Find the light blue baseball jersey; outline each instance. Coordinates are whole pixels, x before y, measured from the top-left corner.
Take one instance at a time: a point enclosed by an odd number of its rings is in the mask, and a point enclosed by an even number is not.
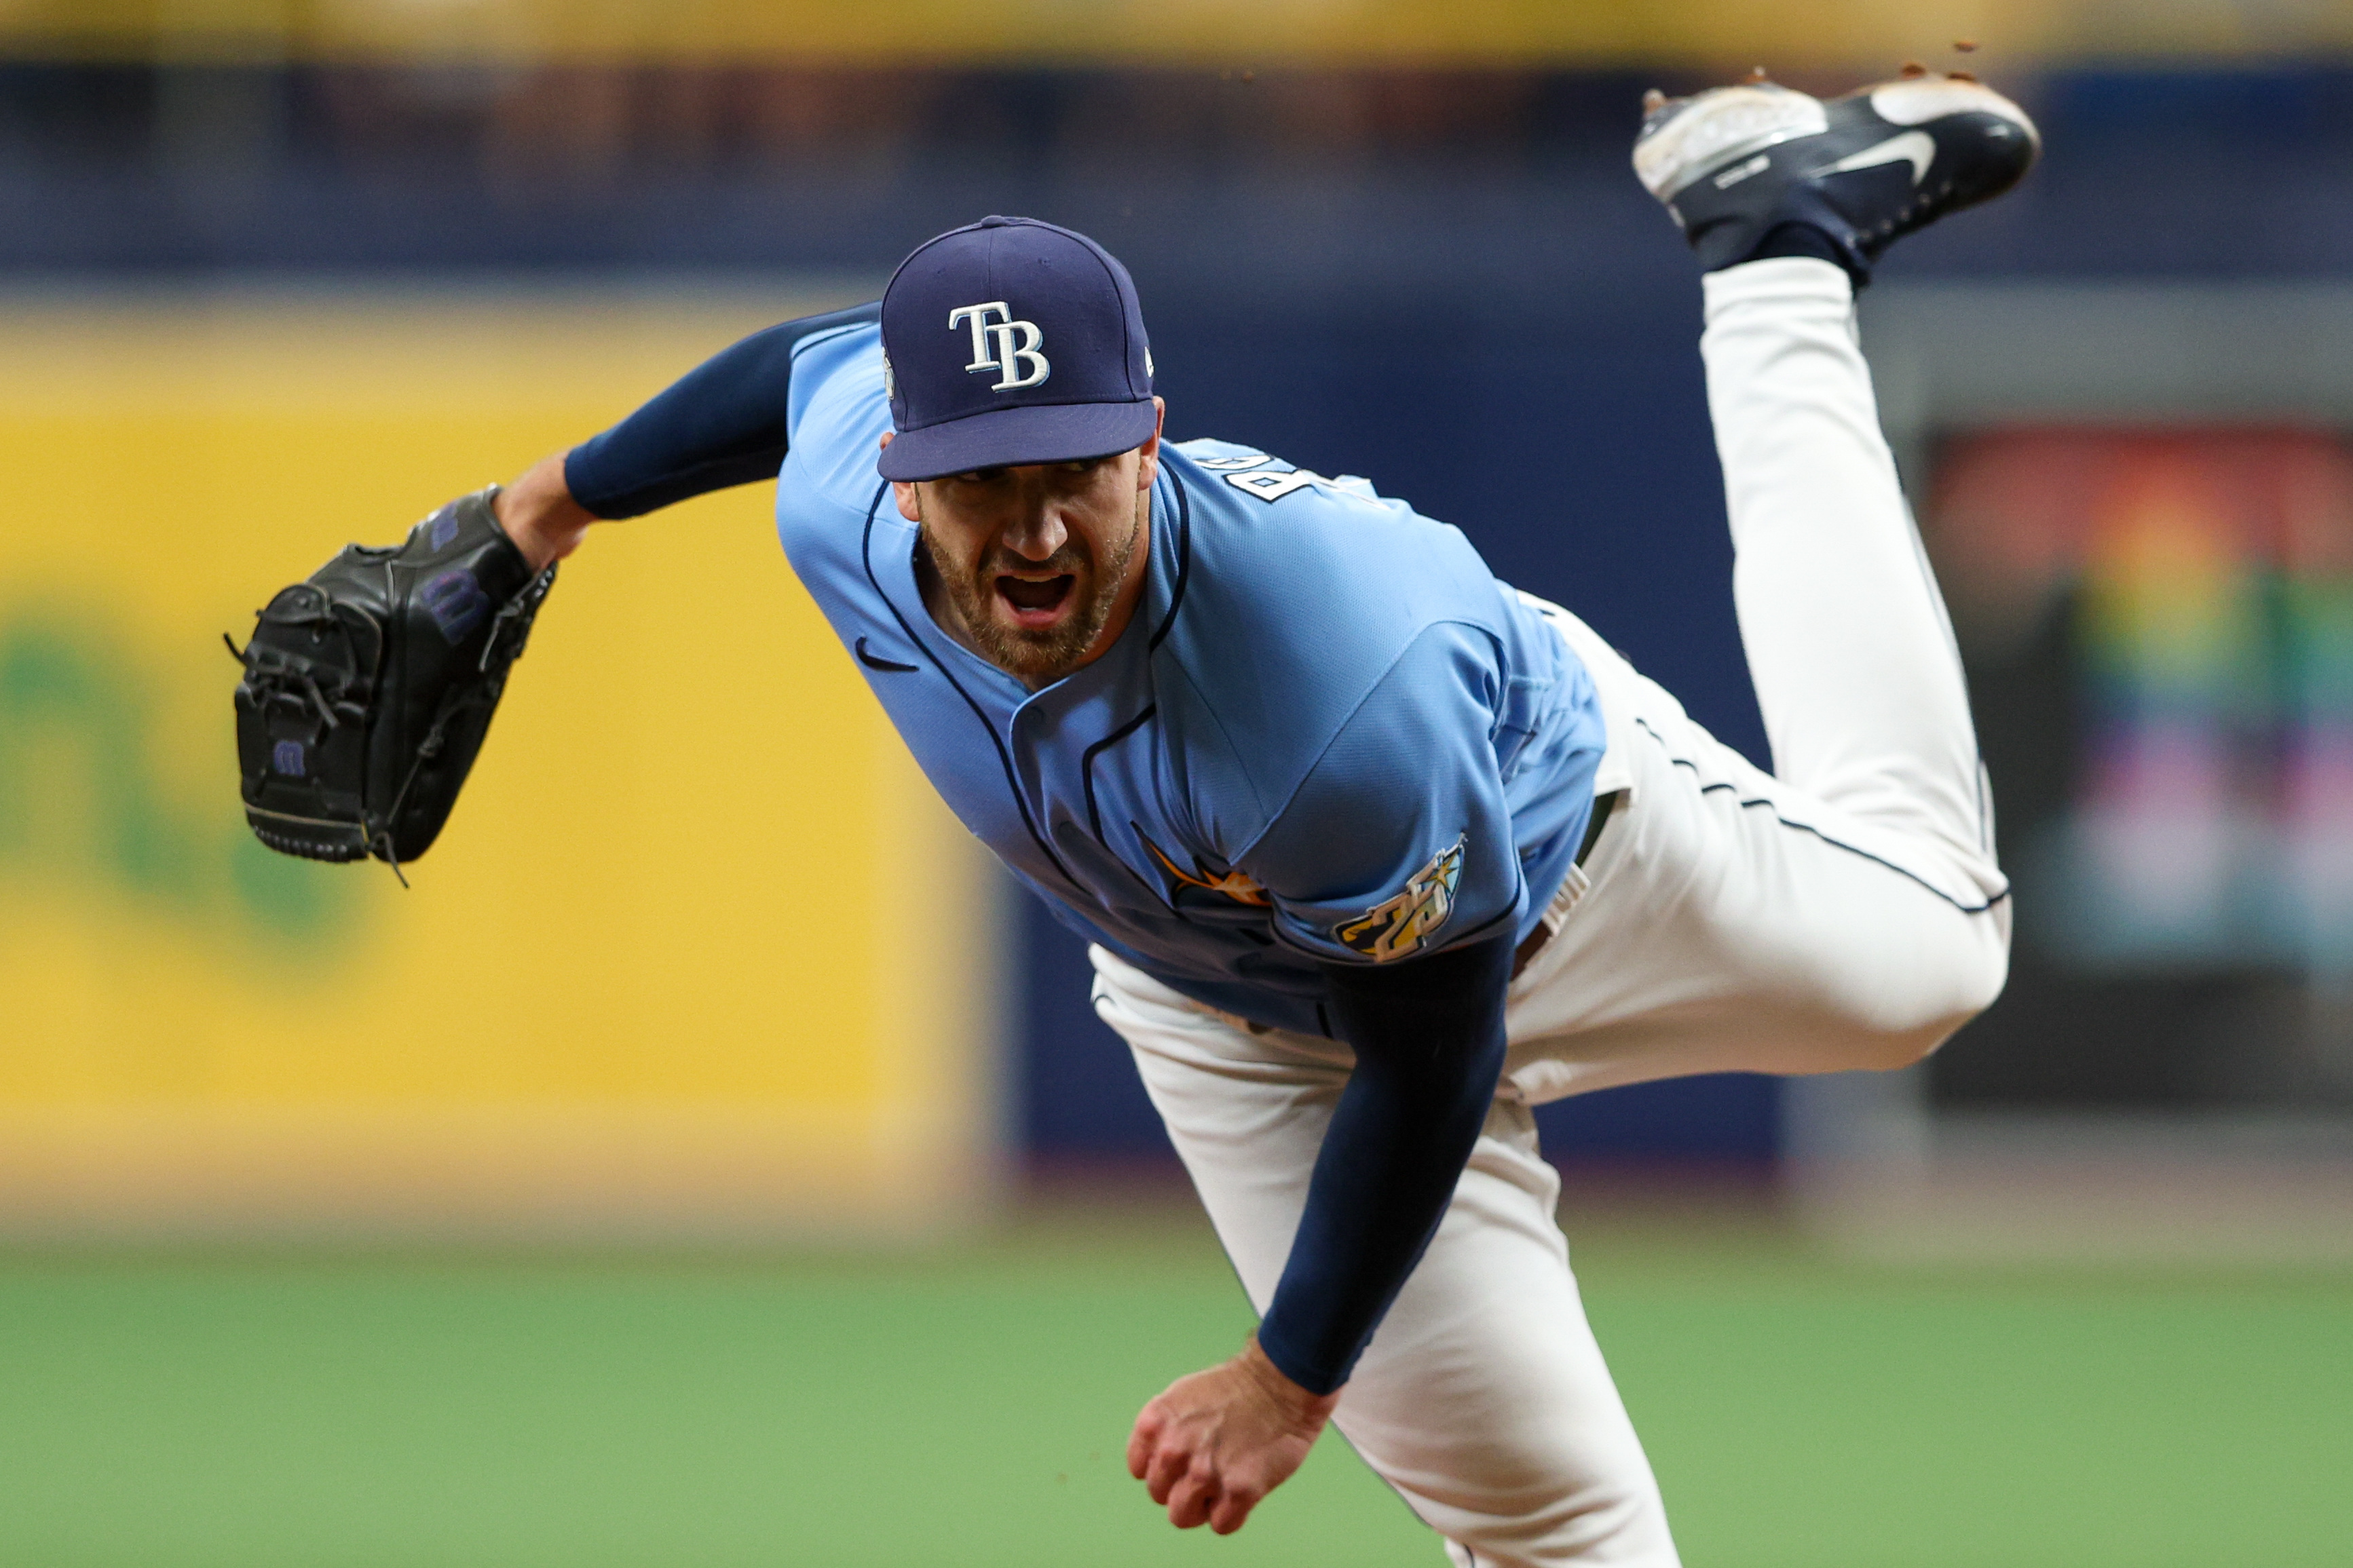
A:
[[[878,329],[860,321],[800,342],[792,370],[777,527],[788,556],[933,784],[960,818],[1072,929],[1191,997],[1261,1024],[1329,1036],[1318,962],[1385,963],[1504,932],[1525,937],[1571,865],[1588,818],[1605,730],[1589,674],[1539,614],[1494,577],[1461,534],[1353,479],[1326,479],[1249,448],[1207,439],[1166,446],[1151,499],[1148,584],[1133,621],[1103,657],[1036,693],[944,634],[923,605],[913,562],[918,538],[873,467],[889,425]]]

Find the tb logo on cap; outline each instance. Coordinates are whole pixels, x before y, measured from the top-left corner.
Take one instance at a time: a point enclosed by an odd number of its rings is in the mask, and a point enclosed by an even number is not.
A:
[[[993,384],[992,391],[1004,391],[1037,385],[1048,379],[1051,366],[1041,352],[1042,330],[1033,321],[1011,319],[1008,302],[996,301],[965,306],[949,312],[948,326],[952,331],[961,325],[968,325],[972,339],[972,362],[965,367],[968,372],[996,371],[1001,378]]]

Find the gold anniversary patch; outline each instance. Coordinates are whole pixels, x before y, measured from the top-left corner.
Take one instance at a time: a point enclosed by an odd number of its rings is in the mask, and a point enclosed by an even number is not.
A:
[[[1454,843],[1440,851],[1410,879],[1402,892],[1334,927],[1333,934],[1342,944],[1379,963],[1406,956],[1419,951],[1450,919],[1461,874],[1466,838],[1460,836]]]

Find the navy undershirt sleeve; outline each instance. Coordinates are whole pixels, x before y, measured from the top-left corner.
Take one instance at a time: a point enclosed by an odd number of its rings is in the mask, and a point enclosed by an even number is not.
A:
[[[814,336],[879,320],[879,305],[870,304],[783,323],[750,336],[700,365],[615,426],[573,449],[565,459],[565,480],[575,500],[597,518],[631,518],[708,491],[776,478],[787,451],[786,425],[793,357],[798,345]]]
[[[1500,1078],[1505,1054],[1504,1002],[1513,957],[1513,938],[1503,935],[1422,958],[1387,965],[1324,964],[1328,1005],[1339,1037],[1354,1048],[1357,1063],[1337,1103],[1313,1172],[1305,1208],[1281,1280],[1259,1331],[1260,1346],[1280,1372],[1315,1394],[1329,1394],[1345,1383],[1370,1336],[1429,1245],[1478,1137]]]

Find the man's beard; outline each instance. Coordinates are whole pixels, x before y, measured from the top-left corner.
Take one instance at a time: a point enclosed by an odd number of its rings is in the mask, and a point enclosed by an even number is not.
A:
[[[969,636],[989,661],[1031,685],[1049,684],[1076,668],[1109,621],[1142,529],[1144,499],[1140,496],[1135,525],[1090,573],[1088,553],[1071,540],[1045,562],[1031,562],[998,546],[966,571],[934,538],[928,523],[919,525],[921,540]],[[1007,624],[998,616],[999,600],[994,580],[1000,574],[1039,573],[1072,577],[1071,595],[1082,595],[1056,626],[1034,630]]]

